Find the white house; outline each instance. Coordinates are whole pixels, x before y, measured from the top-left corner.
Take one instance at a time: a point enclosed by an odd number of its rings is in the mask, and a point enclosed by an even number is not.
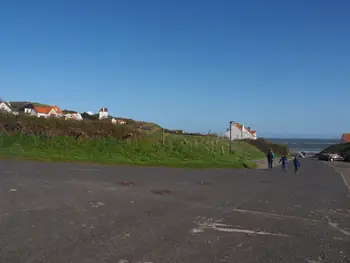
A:
[[[112,124],[118,124],[122,125],[126,124],[126,121],[125,121],[121,119],[112,118],[111,120]]]
[[[245,128],[244,124],[236,123],[238,122],[233,122],[231,125],[231,140],[242,139],[257,139],[257,136],[256,131],[251,130],[250,127]],[[224,136],[230,139],[230,129],[228,129],[225,133],[225,135]]]
[[[10,113],[12,112],[11,105],[10,103],[4,101],[0,101],[0,109],[5,111],[9,113]]]
[[[109,115],[108,110],[107,108],[101,108],[99,112],[99,117],[100,121],[102,119],[108,118]]]
[[[23,113],[30,115],[34,115],[33,116],[37,115],[37,113],[34,107],[33,109],[31,108],[24,108],[23,111]]]
[[[83,120],[83,118],[80,113],[76,112],[77,113],[71,113],[65,114],[65,118],[66,120],[69,119],[78,120],[80,120],[78,121]]]
[[[27,115],[33,116],[37,116],[38,113],[36,112],[35,107],[32,103],[29,103],[23,106],[18,109],[20,113],[23,113]]]

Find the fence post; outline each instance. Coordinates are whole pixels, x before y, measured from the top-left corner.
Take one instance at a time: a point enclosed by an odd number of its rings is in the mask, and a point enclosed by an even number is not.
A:
[[[162,132],[162,145],[165,145],[165,132],[163,127]]]

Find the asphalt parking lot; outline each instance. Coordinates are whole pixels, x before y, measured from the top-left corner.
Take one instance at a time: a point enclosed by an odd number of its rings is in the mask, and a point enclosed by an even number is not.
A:
[[[9,161],[0,161],[0,223],[0,262],[117,262],[121,263],[208,262],[284,262],[297,263],[350,262],[350,193],[339,173],[329,166],[314,160],[302,160],[301,175],[296,177],[291,169],[285,173],[278,168],[271,170],[204,170],[128,167],[124,166],[114,167],[89,165]]]

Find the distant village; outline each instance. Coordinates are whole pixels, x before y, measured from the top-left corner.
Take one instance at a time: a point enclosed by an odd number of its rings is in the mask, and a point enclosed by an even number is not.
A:
[[[67,110],[62,111],[60,107],[56,105],[53,106],[43,105],[36,103],[14,102],[7,102],[0,99],[0,111],[16,115],[23,114],[31,116],[35,116],[39,118],[62,118],[66,120],[75,120],[80,121],[85,119],[94,120],[92,119],[101,120],[105,120],[109,121],[113,124],[121,124],[119,125],[127,124],[127,119],[111,117],[109,114],[108,108],[102,107],[98,112],[94,113],[92,111],[88,111],[83,113]],[[224,137],[228,139],[234,140],[249,139],[257,139],[257,132],[249,127],[245,127],[245,125],[237,122],[232,122],[231,127],[224,133]],[[173,133],[178,133],[183,134],[186,133],[182,130],[174,130]]]
[[[86,119],[93,119],[93,117],[100,120],[110,120],[114,124],[127,124],[126,120],[119,118],[115,118],[110,116],[107,108],[103,107],[96,114],[90,111],[82,113],[71,111],[62,111],[60,107],[56,105],[52,106],[48,106],[38,105],[32,103],[8,102],[0,100],[0,111],[10,113],[16,115],[21,114],[25,114],[31,116],[35,116],[39,118],[63,118],[67,120],[70,119],[79,121]]]

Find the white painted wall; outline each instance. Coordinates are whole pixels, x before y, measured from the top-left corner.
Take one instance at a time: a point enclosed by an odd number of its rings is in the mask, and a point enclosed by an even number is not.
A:
[[[257,133],[255,131],[255,134],[251,135],[254,137],[252,138],[256,140],[257,138]]]
[[[243,131],[243,135],[244,133],[243,139],[253,139],[253,138],[252,134],[247,130],[245,128]]]
[[[79,120],[83,120],[83,119],[80,113],[67,113],[69,114],[65,114],[65,119],[70,119]]]
[[[246,129],[244,125],[242,125],[242,130],[238,128],[235,124],[232,124],[232,134],[231,136],[232,140],[241,139],[256,139],[257,137],[252,134]],[[230,132],[229,130],[225,132],[224,136],[228,138],[230,137]]]
[[[8,112],[12,112],[11,108],[7,106],[7,104],[3,102],[1,102],[0,105],[0,109],[4,110]]]
[[[37,112],[33,109],[29,108],[24,108],[24,113],[32,116],[37,116]]]
[[[231,127],[232,132],[231,135],[231,140],[242,139],[242,133],[241,131],[236,125],[232,124]],[[225,132],[225,137],[230,138],[230,132],[229,130]]]
[[[43,113],[37,113],[37,117],[43,117],[47,118],[49,116],[47,114]]]
[[[99,119],[103,119],[107,118],[109,114],[107,113],[109,112],[104,111],[100,111],[99,114]]]

